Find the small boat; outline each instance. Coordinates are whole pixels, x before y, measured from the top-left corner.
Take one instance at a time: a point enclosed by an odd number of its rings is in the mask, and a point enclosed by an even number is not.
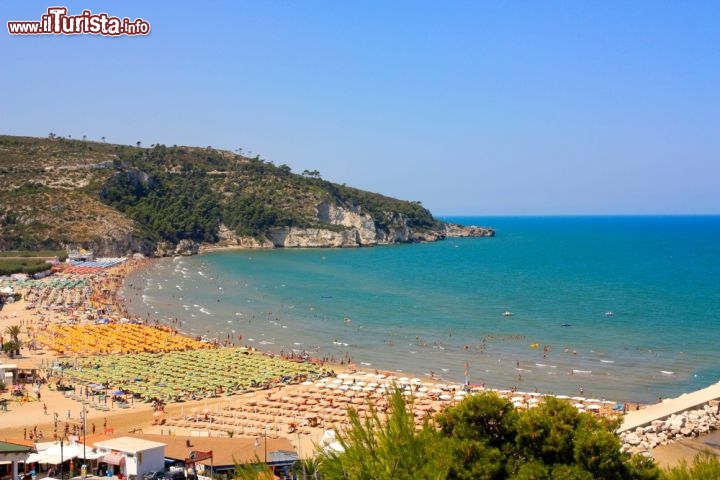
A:
[[[570,327],[573,325],[569,323],[562,323],[561,326],[564,327]]]
[[[506,311],[502,313],[502,316],[507,317],[513,316],[513,313],[509,311]]]
[[[614,312],[610,311],[608,311],[604,313],[606,317],[610,317],[614,316]]]

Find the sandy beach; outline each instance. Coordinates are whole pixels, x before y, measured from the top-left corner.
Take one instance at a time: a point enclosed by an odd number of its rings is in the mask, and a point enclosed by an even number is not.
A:
[[[151,391],[159,380],[145,370],[132,370],[138,384],[128,384],[109,376],[100,364],[93,366],[104,374],[108,384],[94,387],[103,392],[89,392],[88,368],[75,371],[71,368],[61,374],[50,368],[58,359],[76,366],[84,361],[86,352],[112,356],[132,351],[137,362],[127,367],[145,368],[140,359],[144,354],[159,373],[158,355],[172,359],[183,354],[188,355],[207,350],[203,365],[192,365],[193,369],[205,368],[227,356],[230,362],[245,361],[260,365],[260,369],[276,368],[280,359],[232,346],[206,346],[181,337],[179,347],[167,343],[177,335],[170,326],[152,325],[131,334],[144,336],[142,342],[123,341],[122,347],[102,342],[102,325],[96,325],[99,310],[117,329],[126,328],[124,306],[116,294],[125,275],[133,268],[141,268],[148,260],[138,260],[86,278],[88,284],[79,291],[66,289],[60,294],[46,290],[35,303],[23,300],[5,305],[0,314],[0,332],[7,340],[6,327],[21,325],[21,342],[34,348],[23,348],[18,358],[2,357],[2,363],[16,364],[20,372],[37,374],[40,383],[25,384],[17,395],[7,389],[0,397],[7,400],[8,410],[0,412],[0,439],[8,441],[47,441],[72,435],[81,435],[84,422],[87,435],[141,433],[191,436],[199,433],[216,436],[287,438],[303,456],[311,455],[325,430],[345,427],[347,407],[353,407],[362,414],[367,411],[368,400],[382,407],[386,391],[400,384],[413,399],[413,408],[417,421],[462,399],[467,393],[463,385],[441,384],[430,378],[409,378],[392,372],[358,371],[351,365],[310,364],[312,369],[299,370],[306,362],[290,362],[282,367],[296,377],[266,385],[257,377],[258,385],[226,385],[219,372],[231,364],[218,364],[218,384],[211,389],[190,392],[193,383],[183,384],[182,391],[174,385]],[[656,448],[653,455],[661,465],[673,465],[682,458],[689,459],[703,446],[698,441],[677,443]],[[575,398],[578,408],[606,415],[616,414],[615,402]],[[535,392],[499,391],[520,408],[531,408],[543,398]],[[74,389],[60,392],[57,386],[72,383]],[[157,354],[141,351],[148,344]],[[61,343],[66,338],[78,335],[78,340]],[[49,343],[65,350],[61,352],[48,348]],[[149,394],[159,398],[157,402],[147,402]],[[50,298],[56,306],[44,305]],[[122,394],[110,396],[109,389]],[[184,372],[174,370],[179,379]],[[174,401],[182,393],[181,402]]]

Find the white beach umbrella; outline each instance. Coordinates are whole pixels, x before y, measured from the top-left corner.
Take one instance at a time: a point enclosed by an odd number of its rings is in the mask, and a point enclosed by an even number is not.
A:
[[[325,450],[332,451],[340,453],[344,452],[345,450],[341,443],[339,442],[332,442],[325,447]]]

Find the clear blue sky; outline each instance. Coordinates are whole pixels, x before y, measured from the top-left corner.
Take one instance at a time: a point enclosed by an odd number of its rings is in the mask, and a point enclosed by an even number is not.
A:
[[[0,133],[46,137],[47,133],[127,144],[183,144],[249,151],[297,171],[317,169],[326,179],[409,200],[419,200],[436,215],[626,214],[720,213],[720,3],[716,1],[456,1],[330,0],[193,2],[97,1],[38,2],[34,1],[0,2]],[[50,5],[66,5],[71,15],[83,10],[149,21],[152,31],[147,37],[55,36],[10,36],[5,23],[9,20],[37,20]]]

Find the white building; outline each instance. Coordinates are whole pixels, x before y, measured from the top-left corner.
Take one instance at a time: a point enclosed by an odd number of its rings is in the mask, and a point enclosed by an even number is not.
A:
[[[165,448],[167,444],[125,436],[95,443],[94,444],[98,452],[103,454],[99,461],[115,467],[127,478],[131,475],[141,478],[143,474],[153,471],[164,469]]]

